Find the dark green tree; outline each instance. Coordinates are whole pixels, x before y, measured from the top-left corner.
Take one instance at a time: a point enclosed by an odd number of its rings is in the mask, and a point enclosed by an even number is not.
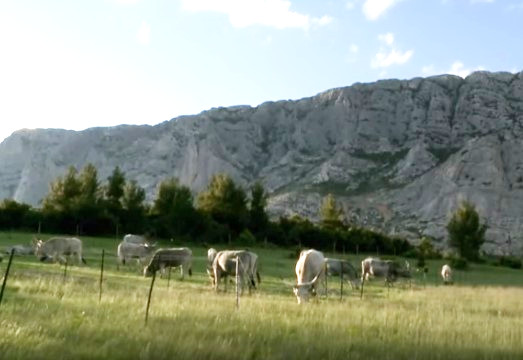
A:
[[[78,172],[74,166],[70,166],[64,176],[57,177],[50,185],[50,191],[43,200],[43,210],[49,212],[67,213],[76,215],[77,211],[77,204],[78,198],[81,193],[81,184],[78,178]]]
[[[262,184],[257,181],[251,188],[251,198],[249,212],[249,226],[251,230],[255,235],[259,236],[263,236],[266,232],[269,221],[269,219],[265,209],[267,204],[267,194]]]
[[[322,226],[331,229],[341,229],[345,227],[344,221],[343,220],[344,216],[343,209],[339,207],[333,195],[329,194],[323,198],[322,204],[320,210],[321,222]]]
[[[336,251],[337,244],[340,242],[345,242],[342,232],[345,230],[345,225],[343,221],[344,215],[342,208],[338,206],[337,202],[332,194],[328,194],[327,196],[323,198],[322,204],[320,208],[321,224],[322,228],[326,231],[326,236],[329,240],[332,245],[333,252]]]
[[[110,216],[118,222],[121,215],[122,207],[122,200],[124,193],[124,189],[126,182],[125,175],[117,165],[113,171],[111,175],[107,179],[107,184],[104,190],[105,199],[106,203],[106,208]]]
[[[157,227],[160,231],[160,235],[168,237],[175,236],[181,236],[190,235],[194,230],[195,226],[198,222],[198,214],[193,204],[193,195],[188,187],[180,184],[177,178],[171,178],[161,182],[158,188],[158,192],[152,210],[154,216],[155,214],[157,221]]]
[[[101,198],[100,185],[98,179],[98,175],[96,167],[92,164],[88,163],[79,174],[78,179],[80,186],[80,193],[77,198],[76,203],[78,214],[80,218],[80,227],[87,223],[94,223],[102,215],[100,203]]]
[[[26,225],[25,221],[27,216],[31,213],[31,206],[23,203],[19,203],[14,200],[10,199],[4,199],[0,204],[0,228],[7,229],[18,229]]]
[[[197,207],[202,211],[207,214],[215,221],[220,224],[228,226],[229,231],[229,236],[236,237],[247,225],[249,216],[245,191],[240,187],[235,184],[231,177],[225,174],[214,174],[206,190],[202,191],[197,198]]]
[[[447,227],[449,238],[449,242],[450,246],[456,248],[460,256],[469,260],[477,260],[479,257],[479,250],[485,239],[485,233],[488,225],[480,223],[479,215],[473,204],[465,201],[463,201],[452,215]]]
[[[122,200],[122,226],[124,227],[124,231],[132,233],[143,233],[144,231],[147,208],[145,204],[145,190],[139,186],[135,180],[131,180],[125,184]]]

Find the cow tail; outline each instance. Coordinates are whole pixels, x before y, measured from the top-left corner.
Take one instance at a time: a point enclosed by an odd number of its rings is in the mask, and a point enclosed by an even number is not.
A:
[[[86,266],[87,263],[84,257],[82,255],[81,259],[84,265],[85,264]]]

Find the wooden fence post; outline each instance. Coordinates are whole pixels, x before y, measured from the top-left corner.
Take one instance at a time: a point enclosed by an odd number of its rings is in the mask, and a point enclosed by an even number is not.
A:
[[[239,271],[239,264],[240,260],[238,256],[237,255],[236,262],[236,308],[239,309],[240,297],[239,292],[240,294],[240,283],[239,285],[240,280]]]
[[[100,273],[99,288],[99,302],[101,301],[102,293],[103,279],[104,265],[104,261],[105,251],[106,250],[102,249],[101,269]]]
[[[363,273],[362,276],[361,286],[360,299],[362,299],[363,293],[364,284],[365,280],[365,273]]]
[[[147,326],[149,310],[151,297],[155,280],[156,275],[156,271],[154,271],[152,277],[150,288],[149,290],[147,303],[146,308],[145,323]]]
[[[342,301],[343,297],[343,263],[341,263],[340,280],[340,301]]]
[[[68,261],[66,257],[66,259],[64,268],[63,279],[63,283],[65,283],[67,274],[67,269]]]
[[[12,248],[11,251],[8,264],[6,270],[3,281],[2,286],[0,293],[0,305],[1,303],[3,298],[4,290],[6,286],[7,280],[12,262],[15,250],[16,249]]]

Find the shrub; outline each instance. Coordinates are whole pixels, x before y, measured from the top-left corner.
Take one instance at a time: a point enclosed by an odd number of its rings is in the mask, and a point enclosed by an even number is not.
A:
[[[462,270],[466,270],[468,267],[468,263],[466,259],[462,257],[455,257],[450,259],[450,266],[455,269]]]
[[[511,256],[501,256],[497,261],[497,265],[511,268],[516,269],[521,269],[522,267],[522,263],[521,259]]]

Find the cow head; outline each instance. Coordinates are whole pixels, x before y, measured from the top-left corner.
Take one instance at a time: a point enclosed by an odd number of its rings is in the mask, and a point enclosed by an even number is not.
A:
[[[307,303],[310,297],[315,295],[315,292],[313,287],[311,283],[306,283],[304,284],[298,284],[294,285],[293,290],[294,294],[297,298],[298,304]]]
[[[148,265],[144,267],[144,272],[143,270],[144,276],[145,277],[149,277],[153,275],[153,273],[152,269],[150,269],[149,265]]]
[[[42,247],[42,246],[44,242],[40,239],[38,239],[35,237],[32,242],[33,247],[35,255],[38,257],[44,257],[44,259],[40,259],[43,261],[45,260],[45,254],[43,254]]]

